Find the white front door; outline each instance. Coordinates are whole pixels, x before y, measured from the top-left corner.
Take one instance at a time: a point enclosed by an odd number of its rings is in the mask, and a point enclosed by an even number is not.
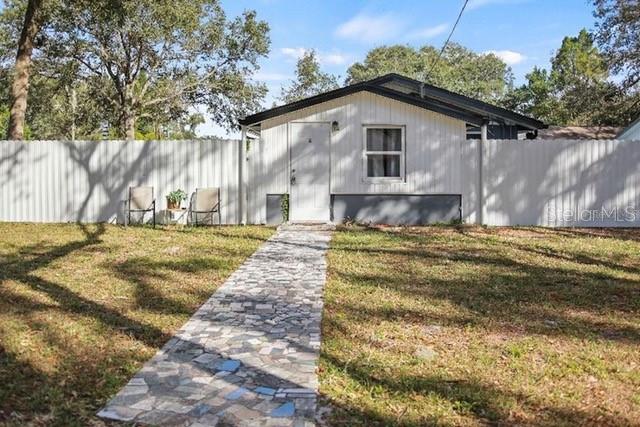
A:
[[[291,153],[290,178],[291,182],[290,191],[290,222],[309,221],[326,222],[330,221],[330,189],[329,185],[330,163],[330,125],[326,123],[291,123],[290,128]]]

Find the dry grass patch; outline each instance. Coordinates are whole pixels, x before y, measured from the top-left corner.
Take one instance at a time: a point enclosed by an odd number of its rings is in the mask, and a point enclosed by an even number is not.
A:
[[[156,229],[135,227],[19,224],[0,224],[0,424],[17,425],[32,423],[38,425],[100,425],[94,414],[171,336],[215,290],[274,230],[262,227],[237,227],[180,229]]]
[[[523,425],[640,425],[640,230],[554,230],[533,228],[428,227],[379,229],[344,228],[335,233],[329,255],[329,278],[326,291],[321,368],[321,391],[335,408],[331,421],[334,425],[473,425],[492,424]]]

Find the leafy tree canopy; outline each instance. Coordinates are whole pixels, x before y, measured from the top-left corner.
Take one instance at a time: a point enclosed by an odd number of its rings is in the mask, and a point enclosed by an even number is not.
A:
[[[640,80],[640,3],[636,0],[594,0],[596,24],[596,39],[600,46],[611,70],[615,74],[622,74],[624,78],[624,87],[628,89],[635,88],[637,91]]]
[[[438,60],[439,51],[432,46],[425,46],[418,49],[404,45],[382,46],[369,51],[364,61],[353,64],[347,71],[347,83],[350,84],[374,78],[392,72],[400,74],[426,82],[452,91],[488,102],[499,104],[512,86],[513,78],[511,69],[499,58],[492,54],[478,54],[458,44],[450,43],[444,51],[442,57]]]
[[[629,115],[633,113],[628,104],[633,100],[611,82],[608,69],[603,55],[594,44],[593,37],[584,29],[575,37],[565,37],[560,47],[551,60],[551,72],[536,67],[533,71],[526,76],[527,82],[522,86],[514,90],[505,100],[506,106],[554,125],[622,125],[629,121]]]
[[[49,48],[53,56],[75,60],[80,74],[109,78],[116,97],[106,97],[118,112],[121,132],[130,137],[137,119],[151,115],[159,109],[166,115],[184,115],[190,106],[198,104],[207,105],[209,112],[215,121],[229,128],[234,127],[239,116],[256,109],[266,90],[263,85],[253,83],[249,78],[258,67],[258,59],[269,52],[268,26],[265,22],[257,20],[255,12],[249,11],[234,19],[228,20],[217,0],[63,0],[64,5],[53,29]]]
[[[260,103],[266,92],[265,86],[252,80],[260,59],[268,54],[270,41],[268,24],[258,19],[254,11],[246,11],[239,17],[228,19],[218,0],[49,0],[46,20],[34,52],[34,75],[31,82],[27,120],[38,137],[68,137],[70,122],[77,123],[80,136],[89,137],[98,134],[102,123],[106,122],[116,131],[114,136],[132,138],[138,133],[178,124],[189,126],[194,105],[206,106],[212,120],[228,128],[236,127],[239,117],[260,108]],[[0,48],[5,53],[5,40],[15,40],[25,0],[10,0],[7,7],[0,12]],[[71,94],[78,102],[76,113],[71,115]],[[10,54],[0,54],[2,60]]]
[[[337,78],[333,75],[321,71],[319,62],[315,51],[311,50],[304,53],[304,55],[298,60],[296,70],[296,78],[292,81],[288,87],[283,87],[281,91],[280,100],[284,103],[289,103],[335,89],[339,87]]]

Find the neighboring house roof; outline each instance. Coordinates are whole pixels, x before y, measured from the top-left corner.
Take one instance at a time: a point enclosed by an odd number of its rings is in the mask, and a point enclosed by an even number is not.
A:
[[[620,139],[624,139],[629,138],[633,136],[640,135],[640,118],[639,116],[636,120],[631,123],[628,127],[621,131],[617,137]]]
[[[416,80],[392,73],[370,80],[354,84],[260,112],[249,116],[239,121],[241,125],[251,125],[258,124],[265,120],[358,92],[365,91],[420,107],[458,119],[477,126],[489,121],[518,126],[521,130],[534,130],[547,128],[543,122],[494,105],[436,87]]]
[[[544,140],[561,139],[577,140],[586,139],[599,139],[601,140],[616,139],[621,129],[620,127],[607,126],[594,126],[590,127],[578,126],[550,126],[546,129],[538,131],[538,139]]]

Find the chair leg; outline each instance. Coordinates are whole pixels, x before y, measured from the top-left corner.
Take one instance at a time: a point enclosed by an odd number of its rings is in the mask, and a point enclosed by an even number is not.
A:
[[[221,226],[221,212],[222,211],[218,210],[218,225]]]

